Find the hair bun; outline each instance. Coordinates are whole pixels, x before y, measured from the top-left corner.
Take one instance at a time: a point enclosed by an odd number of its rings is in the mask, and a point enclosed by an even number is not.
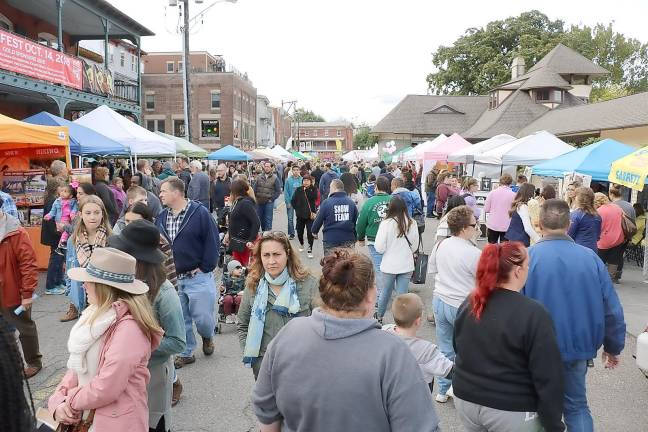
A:
[[[322,274],[329,282],[340,286],[345,287],[351,283],[353,279],[353,274],[355,266],[354,262],[349,258],[350,256],[348,250],[344,249],[337,249],[323,258],[320,263],[322,266]]]

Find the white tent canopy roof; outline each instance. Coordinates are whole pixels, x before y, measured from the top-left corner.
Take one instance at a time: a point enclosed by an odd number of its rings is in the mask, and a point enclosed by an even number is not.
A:
[[[479,163],[499,165],[534,165],[561,155],[573,150],[575,148],[546,131],[539,131],[530,135],[502,145],[481,154],[475,156],[475,161]]]
[[[85,126],[122,144],[129,147],[132,154],[139,156],[176,155],[176,147],[175,142],[152,132],[142,127],[128,119],[106,106],[102,105],[76,120],[75,123]]]
[[[273,153],[285,159],[294,160],[297,158],[291,153],[279,145],[275,145],[275,146],[268,150]]]
[[[475,144],[469,147],[466,147],[448,155],[448,162],[463,163],[472,163],[476,157],[476,156],[488,151],[491,150],[515,140],[516,138],[507,134],[500,134]]]
[[[284,162],[288,160],[288,158],[280,155],[270,149],[266,148],[256,148],[255,152],[266,155],[271,159],[282,162]],[[291,155],[292,159],[293,158],[295,157]]]
[[[446,135],[442,134],[432,140],[424,142],[420,144],[408,151],[402,154],[402,161],[416,161],[423,160],[425,152],[431,151],[438,145],[444,141],[448,138]]]

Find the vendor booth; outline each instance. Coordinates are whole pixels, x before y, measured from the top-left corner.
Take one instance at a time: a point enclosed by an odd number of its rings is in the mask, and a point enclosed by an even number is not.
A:
[[[106,106],[102,105],[74,121],[74,123],[87,127],[128,147],[132,155],[136,157],[149,156],[175,156],[176,152],[176,145],[174,141],[161,136],[142,127]]]
[[[538,164],[574,150],[574,147],[566,143],[550,133],[545,131],[540,131],[535,133],[500,146],[475,156],[475,162],[501,166],[513,166],[526,165],[530,166]]]
[[[220,149],[211,153],[206,158],[210,160],[227,161],[249,161],[253,158],[241,150],[231,145],[228,145]]]
[[[540,176],[562,178],[570,172],[574,172],[591,176],[592,180],[599,181],[608,181],[608,177],[610,173],[611,166],[614,161],[632,153],[635,148],[611,139],[605,139],[562,155],[532,167],[532,174]]]
[[[432,140],[421,143],[414,147],[410,150],[401,154],[398,160],[405,161],[423,161],[424,153],[431,151],[436,147],[445,141],[448,137],[442,134]]]
[[[477,178],[496,178],[504,172],[515,174],[516,167],[509,167],[502,169],[492,165],[476,163],[475,158],[479,155],[508,143],[516,140],[516,138],[507,134],[499,134],[488,139],[461,149],[448,155],[447,162],[456,163],[460,163],[464,164],[464,170],[467,175]]]
[[[158,131],[154,132],[164,138],[171,140],[175,143],[176,147],[176,154],[181,155],[192,158],[205,158],[209,152],[200,147],[181,137],[178,137]]]
[[[280,157],[284,160],[295,160],[299,158],[293,154],[294,153],[288,151],[279,145],[275,145],[275,146],[267,150],[276,155]]]
[[[67,127],[69,131],[70,151],[72,155],[79,156],[128,156],[130,153],[129,149],[120,143],[89,128],[44,111],[24,119],[23,121],[32,124],[48,126],[62,126]]]
[[[46,269],[49,261],[50,247],[41,245],[40,241],[46,183],[46,172],[53,160],[64,159],[70,168],[69,131],[67,127],[59,126],[44,126],[27,123],[0,115],[0,181],[3,191],[11,195],[17,206],[21,222],[28,233],[36,253],[37,264],[40,269]]]
[[[255,151],[260,154],[262,154],[267,155],[270,160],[272,160],[280,162],[286,162],[290,159],[281,155],[276,152],[274,152],[270,149],[266,148],[257,148]],[[290,160],[294,160],[295,159],[291,154],[291,156]]]

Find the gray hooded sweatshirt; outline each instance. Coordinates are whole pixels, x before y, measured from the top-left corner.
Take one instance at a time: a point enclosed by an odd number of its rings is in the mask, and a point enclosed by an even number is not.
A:
[[[376,432],[437,432],[439,421],[433,405],[430,392],[417,363],[406,344],[398,336],[383,331],[375,319],[339,319],[318,309],[314,309],[311,317],[294,318],[274,338],[266,352],[252,397],[255,414],[261,423],[268,425],[281,420],[283,432],[371,431]]]

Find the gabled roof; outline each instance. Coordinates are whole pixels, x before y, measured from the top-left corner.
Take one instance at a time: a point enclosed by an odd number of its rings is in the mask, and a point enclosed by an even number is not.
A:
[[[524,136],[539,130],[546,130],[556,135],[568,135],[580,133],[597,132],[601,130],[610,129],[644,126],[648,124],[648,91],[637,94],[614,99],[608,101],[552,110],[548,112],[519,131],[518,136]]]
[[[528,90],[542,88],[558,88],[568,90],[572,88],[570,84],[558,74],[546,68],[540,68],[527,75],[528,79],[525,80],[520,87],[523,90]]]
[[[460,132],[470,127],[488,107],[489,96],[449,96],[427,95],[408,95],[400,102],[377,124],[372,129],[372,133],[401,133],[419,135],[437,135],[443,133],[449,135],[455,132]]]
[[[609,71],[602,67],[597,65],[578,52],[560,43],[555,47],[546,55],[532,67],[528,71],[529,74],[541,68],[545,68],[559,74],[599,75],[604,75],[609,74]]]

